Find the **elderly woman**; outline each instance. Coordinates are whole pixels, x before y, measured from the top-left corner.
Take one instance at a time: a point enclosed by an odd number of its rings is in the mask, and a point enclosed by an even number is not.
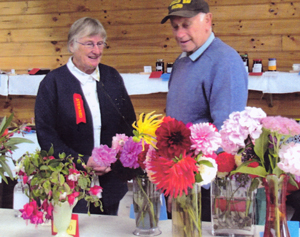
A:
[[[132,136],[132,129],[131,124],[136,120],[134,109],[126,90],[121,76],[114,68],[100,63],[106,43],[106,32],[99,20],[85,17],[78,20],[71,26],[68,37],[68,48],[72,55],[66,65],[56,69],[47,74],[40,84],[35,105],[35,118],[38,141],[42,150],[48,151],[53,144],[56,158],[61,152],[76,157],[83,155],[84,162],[95,171],[103,188],[102,199],[104,213],[101,213],[99,208],[91,207],[91,213],[100,214],[117,215],[119,203],[127,191],[127,182],[119,179],[110,167],[99,167],[94,161],[91,155],[93,148],[103,144],[111,146],[112,138],[116,133],[124,133],[128,136]],[[85,201],[80,199],[73,212],[86,213],[87,209]],[[77,164],[79,169],[85,169]]]

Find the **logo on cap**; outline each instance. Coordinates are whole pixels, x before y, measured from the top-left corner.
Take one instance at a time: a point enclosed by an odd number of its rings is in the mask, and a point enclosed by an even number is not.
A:
[[[173,0],[169,6],[171,9],[171,10],[176,9],[183,8],[183,4],[190,4],[192,0],[174,0],[174,2]]]

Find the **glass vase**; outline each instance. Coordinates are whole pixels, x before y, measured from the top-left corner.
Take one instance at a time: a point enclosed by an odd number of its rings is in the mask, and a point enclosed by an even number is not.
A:
[[[211,189],[211,212],[212,234],[216,236],[232,236],[236,235],[243,236],[253,236],[255,232],[254,224],[255,212],[254,192],[252,186],[252,179],[248,175],[240,174],[229,177],[221,178],[217,178],[212,182]]]
[[[76,198],[74,202],[71,206],[68,201],[63,202],[59,202],[59,203],[54,205],[53,210],[53,223],[57,231],[56,237],[72,237],[72,235],[69,235],[67,232],[69,226],[71,221],[72,213],[73,209],[77,202],[77,200]]]
[[[136,228],[133,234],[139,236],[156,236],[162,234],[158,227],[161,205],[160,192],[156,190],[156,185],[149,180],[147,176],[138,176],[133,179],[133,202],[134,212],[135,216]]]
[[[264,233],[264,237],[290,237],[290,235],[287,224],[286,211],[286,191],[287,183],[289,179],[289,175],[282,174],[279,178],[275,175],[268,175],[263,179],[263,183],[265,188],[266,198],[267,203],[266,208],[266,219]]]
[[[172,199],[172,237],[202,237],[201,226],[201,185],[194,184],[193,188],[189,188],[187,194],[183,192],[182,195]]]

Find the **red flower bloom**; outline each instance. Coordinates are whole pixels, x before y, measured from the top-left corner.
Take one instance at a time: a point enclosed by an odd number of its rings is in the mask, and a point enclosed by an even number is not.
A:
[[[218,166],[218,172],[230,172],[236,168],[235,160],[234,155],[230,154],[226,152],[221,152],[223,153],[218,154],[216,160],[216,162]]]
[[[190,149],[191,144],[190,137],[191,133],[190,129],[187,128],[183,122],[172,119],[166,119],[167,122],[163,122],[160,127],[156,130],[157,142],[158,154],[163,157],[172,158],[177,157],[185,151],[189,151]]]
[[[250,167],[255,168],[259,166],[259,163],[255,161],[255,162],[250,163],[247,167]],[[250,175],[249,173],[249,176],[253,179],[260,176],[256,175]]]
[[[102,187],[100,186],[96,186],[96,185],[92,187],[91,186],[89,193],[92,195],[98,196],[102,191]]]
[[[146,156],[149,149],[149,144],[145,144],[144,149],[140,154],[139,152],[138,159],[138,163],[141,168],[144,169],[146,168],[144,162],[146,160]]]
[[[70,205],[73,205],[74,202],[76,197],[78,197],[80,193],[79,192],[75,192],[69,195],[68,196],[68,201]]]
[[[149,170],[153,172],[152,178],[154,183],[157,184],[157,189],[162,189],[165,193],[166,197],[168,195],[176,197],[179,195],[181,196],[183,191],[187,192],[188,187],[192,188],[192,186],[195,182],[195,172],[199,172],[196,165],[196,160],[189,156],[186,156],[185,152],[184,152],[181,159],[178,161],[171,160],[167,158],[161,157],[154,158],[150,161]]]

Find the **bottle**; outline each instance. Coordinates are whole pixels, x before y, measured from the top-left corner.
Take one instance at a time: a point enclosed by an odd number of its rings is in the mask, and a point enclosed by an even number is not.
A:
[[[167,63],[167,73],[169,73],[169,75],[172,71],[173,64],[174,63],[171,62]]]
[[[247,72],[249,72],[249,63],[248,54],[242,54],[240,55],[243,61],[246,71]]]
[[[29,202],[29,198],[26,194],[26,189],[28,192],[28,185],[23,183],[22,179],[19,176],[17,184],[14,186],[13,195],[13,202],[14,216],[17,217],[21,217],[21,212],[18,210],[23,209],[24,205]]]
[[[156,71],[162,71],[164,74],[164,60],[162,59],[157,59],[156,66]]]
[[[253,65],[252,72],[256,73],[260,73],[263,72],[262,59],[254,59],[253,61]]]
[[[276,71],[276,58],[269,58],[268,65],[268,71]]]

